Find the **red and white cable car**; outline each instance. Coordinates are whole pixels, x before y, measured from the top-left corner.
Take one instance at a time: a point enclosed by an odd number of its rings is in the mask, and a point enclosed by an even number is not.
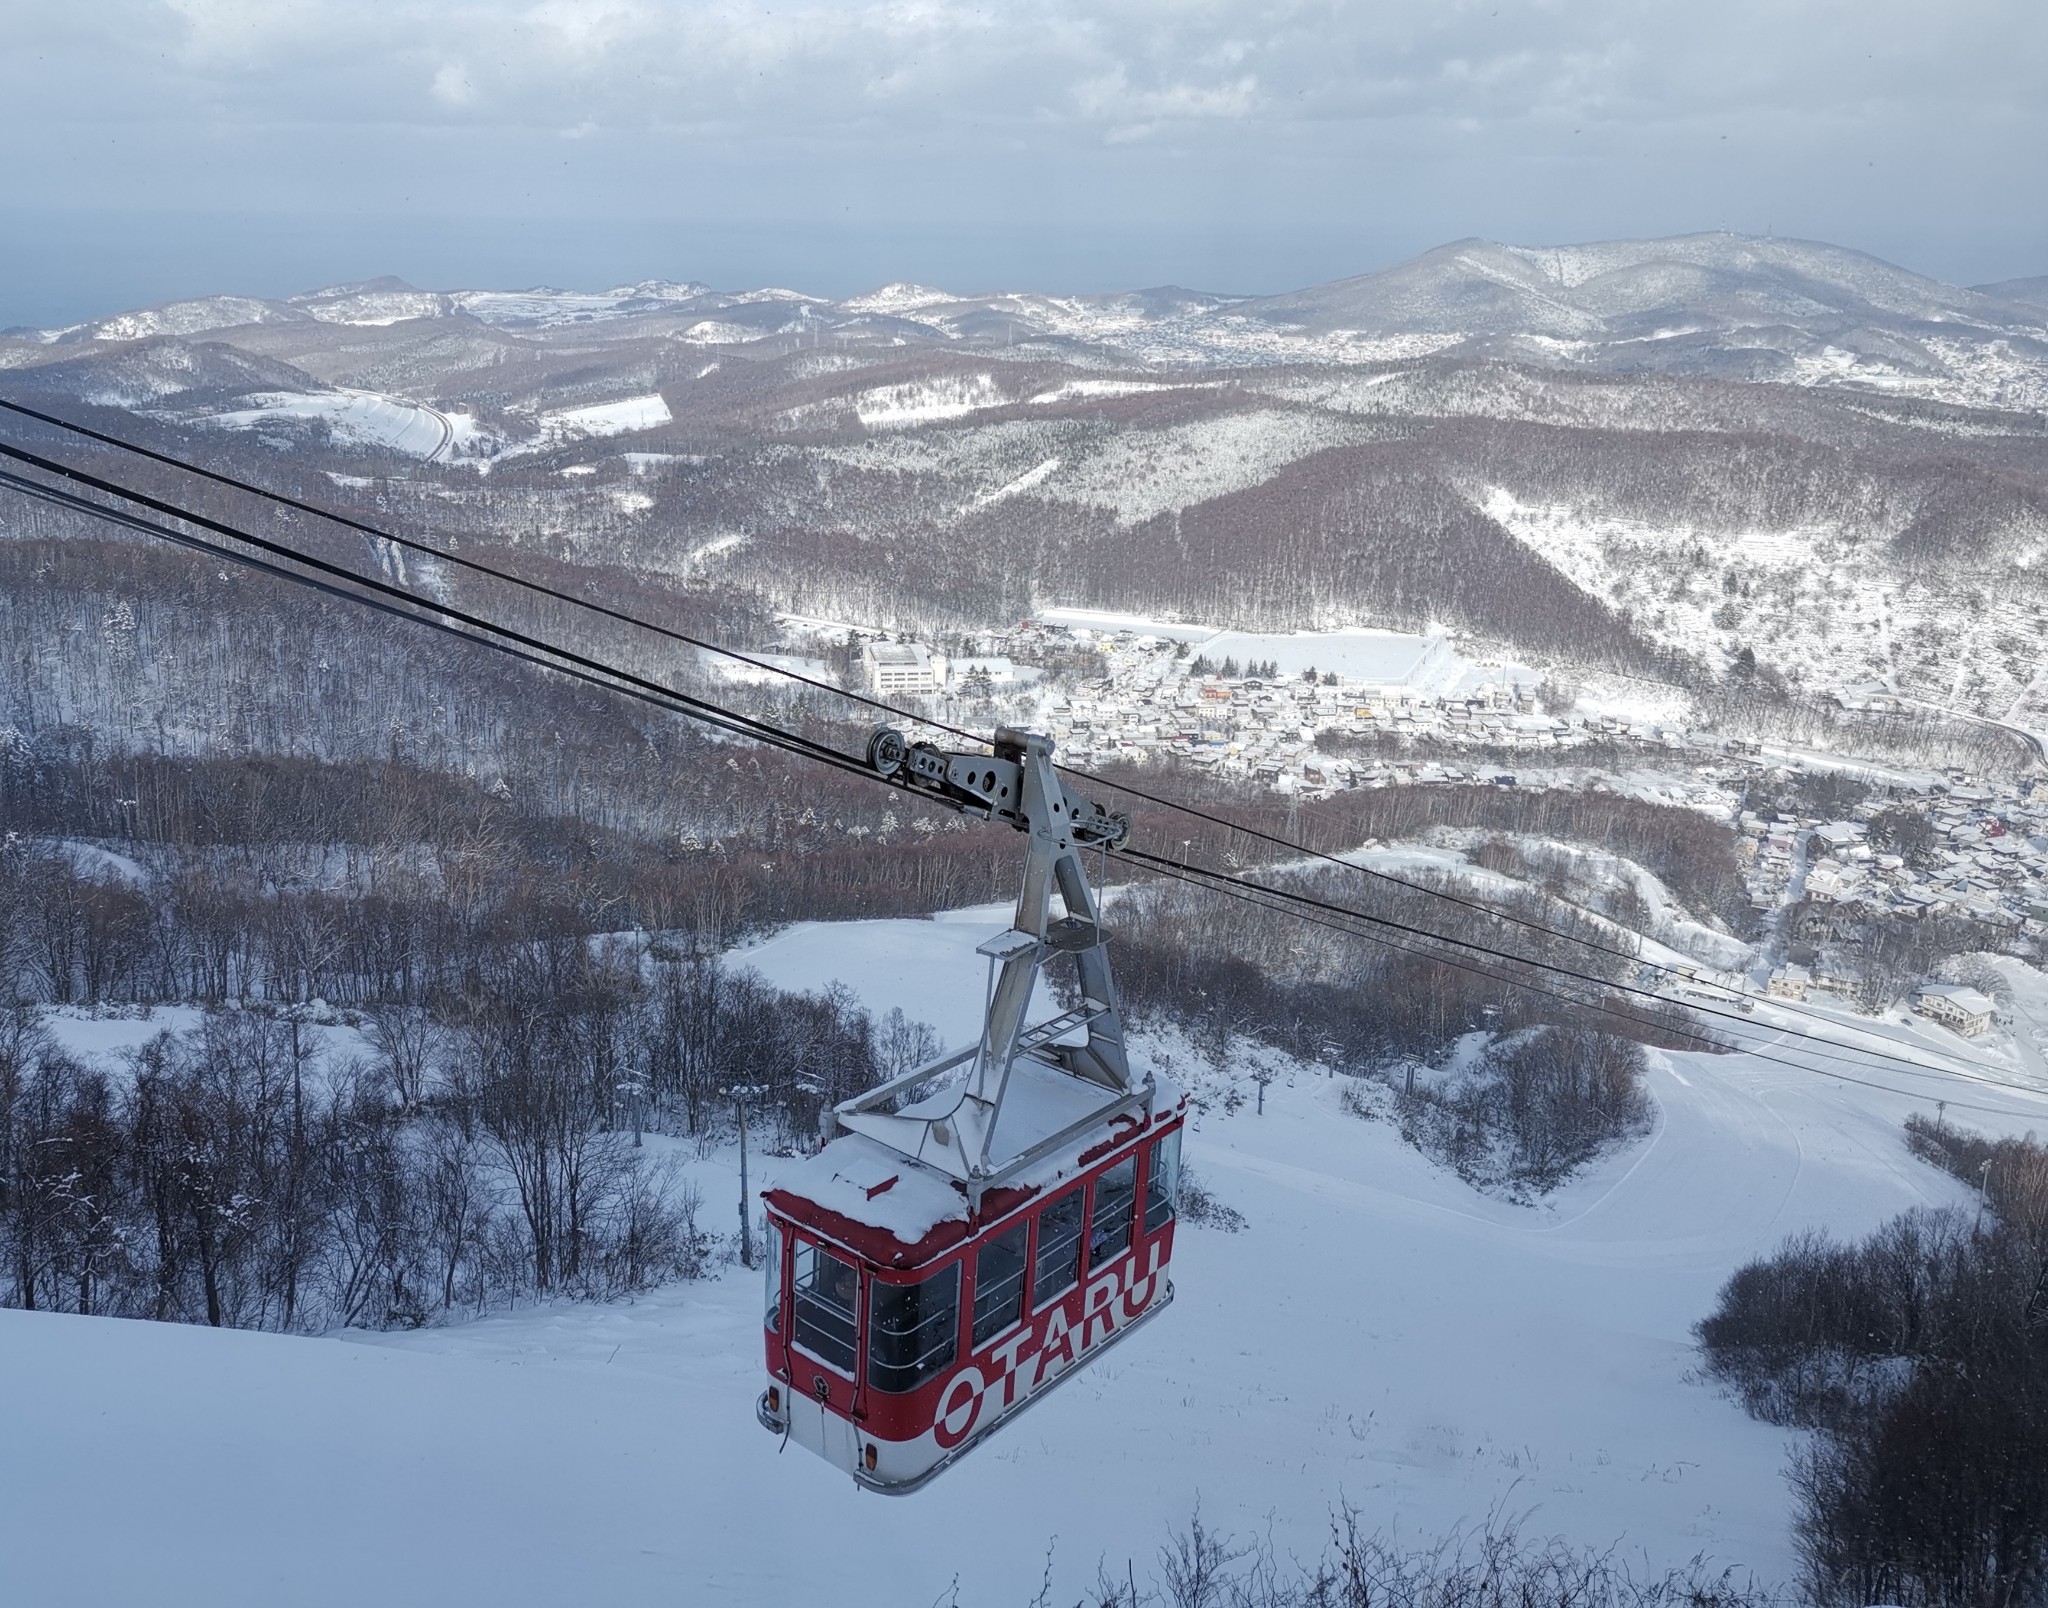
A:
[[[1167,1306],[1185,1096],[1156,1079],[1132,1080],[1097,907],[1082,866],[1083,849],[1121,847],[1129,824],[1063,787],[1044,736],[999,729],[993,755],[948,755],[883,728],[869,744],[869,760],[886,775],[1020,827],[1030,840],[1013,926],[981,947],[991,971],[983,1033],[977,1045],[898,1077],[834,1109],[830,1142],[767,1190],[766,1388],[756,1407],[761,1424],[839,1465],[870,1490],[905,1494],[928,1482],[1048,1390]],[[1070,956],[1076,970],[1073,1007],[1027,1027],[1028,1009],[1042,969]]]

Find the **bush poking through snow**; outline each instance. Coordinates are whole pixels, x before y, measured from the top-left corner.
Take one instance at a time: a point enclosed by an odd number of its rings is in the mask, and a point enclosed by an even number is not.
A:
[[[2048,1148],[2030,1139],[1993,1139],[1915,1114],[1905,1121],[1908,1143],[1913,1152],[1982,1192],[1985,1201],[1997,1216],[2048,1257]]]
[[[1234,1234],[1242,1231],[1249,1225],[1242,1214],[1216,1197],[1191,1167],[1183,1163],[1180,1181],[1180,1213],[1182,1220],[1194,1225]]]
[[[1527,1198],[1549,1192],[1610,1145],[1647,1131],[1653,1109],[1641,1082],[1647,1059],[1640,1045],[1611,1035],[1578,1028],[1542,1027],[1492,1043],[1469,1070],[1447,1081],[1404,1083],[1395,1095],[1394,1110],[1404,1138],[1478,1187]],[[1346,1100],[1356,1113],[1372,1115],[1365,1100]]]
[[[1454,1534],[1432,1546],[1404,1548],[1382,1533],[1363,1531],[1359,1511],[1347,1503],[1332,1516],[1330,1544],[1314,1563],[1278,1560],[1264,1543],[1246,1543],[1208,1528],[1198,1513],[1160,1550],[1156,1567],[1141,1585],[1133,1563],[1118,1577],[1105,1564],[1079,1608],[1776,1608],[1783,1596],[1697,1558],[1678,1570],[1638,1575],[1613,1551],[1573,1545],[1563,1539],[1525,1540],[1514,1521],[1492,1520],[1475,1534]]]

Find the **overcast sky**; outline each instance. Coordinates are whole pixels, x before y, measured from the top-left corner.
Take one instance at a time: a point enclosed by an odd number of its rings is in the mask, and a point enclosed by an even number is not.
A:
[[[2048,272],[2048,4],[2041,0],[1387,0],[1383,3],[960,0],[0,0],[0,323],[52,323],[209,290],[278,294],[388,272],[427,286],[603,285],[656,277],[844,292],[903,277],[959,288],[1103,289],[1172,282],[1219,290],[1274,291],[1375,269],[1458,236],[1546,243],[1724,228],[1830,239],[1960,283]]]

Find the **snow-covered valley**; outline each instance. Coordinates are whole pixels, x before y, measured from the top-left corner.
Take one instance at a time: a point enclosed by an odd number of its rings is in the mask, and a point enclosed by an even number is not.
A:
[[[306,1339],[17,1311],[0,1312],[0,1586],[20,1603],[551,1603],[657,1597],[694,1602],[1025,1603],[1050,1567],[1056,1601],[1080,1593],[1102,1567],[1147,1577],[1160,1544],[1200,1506],[1204,1522],[1296,1555],[1319,1551],[1333,1503],[1357,1504],[1367,1524],[1427,1538],[1499,1514],[1664,1567],[1701,1554],[1778,1581],[1794,1570],[1783,1469],[1792,1436],[1757,1424],[1697,1377],[1690,1331],[1733,1268],[1806,1228],[1856,1236],[1909,1207],[1966,1201],[1967,1190],[1906,1152],[1898,1123],[1942,1096],[2010,1111],[1969,1121],[2024,1130],[2048,1116],[2048,1097],[1903,1076],[1876,1078],[1914,1092],[1887,1094],[1748,1057],[1653,1053],[1654,1130],[1531,1209],[1478,1194],[1339,1102],[1340,1079],[1298,1068],[1267,1089],[1264,1115],[1212,1105],[1189,1138],[1188,1160],[1246,1229],[1183,1227],[1172,1310],[921,1495],[886,1501],[760,1431],[751,1408],[761,1380],[758,1281],[740,1269],[611,1305],[547,1305],[416,1332]],[[899,1007],[958,1044],[978,1020],[982,977],[973,946],[1004,918],[988,907],[936,920],[799,925],[736,956],[784,987],[845,982],[872,1011]],[[689,1160],[713,1221],[729,1217],[737,1186],[730,1149]]]

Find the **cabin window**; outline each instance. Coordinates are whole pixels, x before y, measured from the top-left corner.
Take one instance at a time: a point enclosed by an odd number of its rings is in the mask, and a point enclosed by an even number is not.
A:
[[[1104,1264],[1127,1249],[1130,1243],[1136,1191],[1136,1155],[1132,1154],[1105,1171],[1096,1179],[1089,1242],[1089,1263],[1091,1270]]]
[[[976,1260],[972,1344],[977,1348],[1021,1318],[1024,1300],[1024,1280],[1027,1263],[1027,1222],[1021,1221],[980,1248]]]
[[[874,1282],[870,1294],[869,1383],[878,1390],[898,1394],[912,1390],[947,1369],[957,1354],[960,1266],[957,1262],[919,1283],[907,1285]]]
[[[857,1346],[857,1313],[858,1273],[854,1265],[813,1244],[799,1245],[794,1262],[793,1338],[798,1345],[822,1362],[849,1375],[854,1371]]]
[[[1180,1174],[1180,1150],[1181,1130],[1176,1128],[1154,1141],[1150,1149],[1145,1200],[1144,1229],[1149,1234],[1171,1222],[1177,1209]]]
[[[765,1271],[765,1325],[770,1332],[779,1332],[782,1281],[783,1233],[772,1218],[764,1226],[763,1266]]]
[[[1078,1186],[1043,1208],[1039,1218],[1038,1247],[1032,1282],[1034,1304],[1042,1305],[1071,1289],[1078,1280],[1078,1268],[1083,1229],[1083,1190]]]

